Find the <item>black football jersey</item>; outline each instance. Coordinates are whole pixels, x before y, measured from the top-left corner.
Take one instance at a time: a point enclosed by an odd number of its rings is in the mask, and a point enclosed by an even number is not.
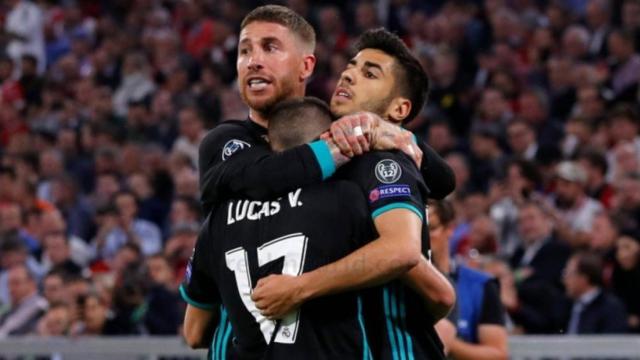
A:
[[[364,309],[364,318],[374,359],[410,360],[417,359],[444,359],[443,347],[433,327],[434,319],[425,308],[423,299],[411,289],[402,284],[401,280],[394,280],[384,285],[363,291]],[[410,158],[399,152],[372,152],[356,158],[339,170],[336,176],[355,182],[366,196],[370,214],[374,219],[387,211],[402,208],[412,211],[422,219],[422,251],[426,258],[430,259],[430,245],[425,206],[429,191],[419,170]]]
[[[363,300],[356,291],[315,299],[306,303],[297,311],[276,323],[262,316],[251,299],[251,293],[259,279],[271,274],[297,275],[341,259],[371,239],[373,226],[362,192],[353,183],[342,181],[330,181],[323,184],[298,189],[272,201],[230,200],[216,207],[206,222],[196,246],[189,277],[183,286],[183,296],[198,304],[212,306],[220,301],[225,307],[231,326],[224,329],[219,327],[215,336],[223,336],[217,341],[224,347],[227,331],[234,341],[234,350],[225,354],[244,359],[271,358],[361,359],[370,353],[363,320]]]

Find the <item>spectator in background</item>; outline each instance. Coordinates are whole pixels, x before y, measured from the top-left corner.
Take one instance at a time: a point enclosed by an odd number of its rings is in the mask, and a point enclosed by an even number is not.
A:
[[[563,34],[562,39],[562,46],[564,54],[575,61],[585,61],[590,59],[590,49],[591,37],[588,30],[584,27],[580,25],[572,25],[567,28]]]
[[[521,236],[522,246],[517,249],[510,261],[515,277],[518,295],[517,301],[508,305],[507,309],[516,324],[522,326],[527,333],[546,333],[558,331],[561,327],[562,309],[558,303],[558,298],[562,298],[560,279],[562,271],[570,254],[569,248],[553,237],[553,223],[540,204],[533,202],[527,202],[519,208],[519,227]]]
[[[58,270],[53,270],[46,275],[43,280],[42,292],[44,297],[47,301],[49,305],[57,303],[62,303],[66,302],[68,295],[65,290],[65,282],[64,273]]]
[[[610,215],[603,211],[595,216],[593,222],[592,230],[589,234],[589,242],[588,249],[599,256],[602,260],[603,266],[601,270],[603,282],[607,286],[611,284],[612,275],[615,265],[616,240],[619,234],[619,229]]]
[[[545,92],[540,89],[526,90],[520,94],[518,101],[519,109],[519,117],[531,126],[536,131],[537,137],[537,142],[542,147],[548,147],[553,146],[559,142],[562,136],[562,128],[557,119],[551,118],[550,106],[548,97]]]
[[[63,336],[68,335],[72,323],[71,310],[67,304],[63,303],[54,303],[49,305],[47,311],[39,321],[36,330],[37,335],[45,337],[52,336]]]
[[[93,211],[90,204],[83,196],[75,180],[71,176],[64,175],[53,179],[51,191],[53,202],[59,210],[64,219],[66,219],[67,230],[70,234],[82,239],[90,239],[93,235],[95,225],[93,222]]]
[[[204,126],[204,123],[199,111],[196,107],[184,107],[178,114],[179,122],[179,129],[180,135],[176,140],[173,146],[172,152],[180,152],[188,155],[192,162],[193,167],[197,167],[198,161],[198,150],[200,143],[206,134],[207,132]]]
[[[534,196],[541,183],[541,175],[533,162],[517,158],[510,161],[506,166],[506,173],[504,178],[498,178],[492,186],[489,196],[492,204],[489,211],[490,216],[495,222],[498,229],[500,242],[499,247],[499,251],[500,255],[509,257],[513,255],[517,247],[521,244],[518,226],[518,208]]]
[[[614,267],[611,287],[613,291],[624,303],[628,311],[627,324],[630,332],[636,333],[640,332],[640,292],[637,291],[637,284],[640,283],[640,232],[635,229],[623,230],[616,241],[615,256],[615,267]]]
[[[586,195],[587,173],[576,162],[564,161],[558,165],[556,172],[557,177],[554,204],[557,208],[555,214],[556,230],[560,238],[571,246],[575,248],[587,245],[588,240],[587,235],[591,230],[592,225],[595,215],[603,209],[601,204]]]
[[[592,58],[605,57],[608,55],[606,42],[608,35],[611,30],[610,24],[612,8],[607,0],[591,0],[587,3],[585,17],[587,25],[592,35],[589,44],[589,53]]]
[[[3,234],[0,240],[0,270],[0,303],[5,306],[11,304],[11,298],[9,282],[9,270],[17,266],[26,266],[31,274],[36,275],[36,282],[42,273],[40,265],[33,256],[30,255],[27,248],[15,233]]]
[[[485,273],[476,270],[459,261],[449,261],[449,254],[447,242],[453,231],[453,221],[455,216],[452,206],[446,202],[429,202],[430,216],[429,230],[435,252],[434,262],[443,273],[450,273],[450,277],[454,283],[458,299],[457,305],[449,319],[443,319],[436,326],[450,357],[459,360],[473,359],[477,360],[488,359],[494,360],[507,359],[507,333],[505,327],[505,311],[500,300],[499,289],[497,281]],[[456,328],[457,336],[451,338],[443,337],[443,325],[449,321],[453,321]]]
[[[560,145],[562,155],[567,158],[571,158],[590,147],[597,148],[599,144],[592,144],[592,138],[595,132],[595,125],[591,121],[584,117],[580,116],[573,116],[566,121],[564,131],[565,135]]]
[[[102,335],[106,332],[110,332],[105,327],[109,319],[109,311],[108,307],[97,293],[91,292],[86,296],[81,298],[79,302],[80,310],[81,315],[78,322],[74,326],[72,330],[72,334],[78,336],[93,336]]]
[[[506,129],[507,131],[507,141],[511,150],[513,155],[527,160],[534,160],[539,149],[539,145],[536,139],[536,133],[533,127],[528,123],[521,119],[515,119],[508,124]]]
[[[139,52],[133,52],[126,55],[123,65],[122,74],[122,81],[120,85],[113,95],[113,104],[115,115],[122,117],[126,116],[128,104],[132,101],[139,101],[152,94],[156,87],[149,73],[149,64],[144,54]]]
[[[472,130],[471,137],[471,151],[472,155],[470,160],[471,176],[471,181],[482,191],[487,192],[490,180],[496,178],[497,175],[501,173],[505,166],[506,162],[506,157],[500,147],[500,135],[498,126],[487,124],[477,126]]]
[[[585,172],[587,176],[586,183],[586,192],[589,197],[596,200],[601,203],[605,209],[610,209],[612,205],[612,200],[614,193],[614,189],[606,180],[606,176],[608,169],[608,164],[604,153],[594,149],[585,149],[584,151],[578,154],[578,162]]]
[[[12,335],[25,335],[34,331],[39,319],[44,313],[47,306],[47,301],[38,294],[36,280],[25,265],[17,265],[8,269],[8,284],[11,306],[8,310],[0,316],[0,338],[5,338]]]
[[[116,215],[108,220],[110,229],[104,236],[104,247],[101,254],[107,258],[111,258],[121,246],[127,242],[133,242],[139,245],[144,255],[150,255],[158,252],[162,247],[162,241],[160,229],[149,221],[143,220],[138,217],[138,206],[137,199],[133,193],[124,191],[115,195],[113,199],[113,204]]]
[[[608,38],[608,48],[609,52],[615,61],[615,67],[612,68],[611,85],[616,97],[628,101],[633,101],[635,98],[635,94],[640,76],[640,55],[635,52],[635,41],[633,33],[626,31],[617,29],[612,31]]]
[[[43,25],[44,27],[44,19],[42,10],[38,5],[26,0],[12,0],[7,2],[11,9],[7,15],[4,25],[4,30],[5,34],[10,40],[7,45],[6,50],[9,56],[13,59],[14,63],[18,63],[23,55],[29,54],[35,57],[38,63],[38,72],[43,73],[45,69],[45,47]]]
[[[151,334],[175,335],[182,320],[182,315],[179,310],[180,296],[179,298],[174,274],[166,257],[159,254],[150,256],[146,261],[146,267],[152,284],[147,295],[148,307],[148,312],[146,316],[145,323],[146,327]]]
[[[138,200],[139,208],[138,213],[139,218],[150,221],[160,228],[164,227],[169,209],[166,203],[166,199],[157,195],[155,190],[152,186],[149,176],[142,172],[138,171],[130,175],[127,180],[128,188],[134,193]]]
[[[64,233],[56,232],[45,234],[43,241],[43,266],[46,272],[53,269],[62,271],[67,274],[76,275],[80,275],[82,271],[81,267],[71,259],[71,251],[68,237]]]
[[[567,294],[572,301],[570,316],[566,324],[566,334],[601,334],[624,333],[627,328],[627,316],[624,306],[619,299],[612,295],[602,288],[602,276],[601,272],[602,264],[600,258],[596,255],[588,253],[578,252],[570,258],[564,271],[563,281],[566,288]]]

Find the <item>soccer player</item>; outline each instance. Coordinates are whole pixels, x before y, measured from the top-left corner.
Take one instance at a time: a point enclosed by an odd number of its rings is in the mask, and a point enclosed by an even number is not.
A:
[[[275,104],[286,99],[304,96],[306,80],[311,76],[315,65],[315,32],[306,20],[285,6],[267,5],[256,8],[243,19],[239,38],[237,67],[238,73],[238,84],[242,98],[250,109],[248,121],[226,121],[208,133],[200,146],[199,159],[201,199],[207,215],[213,204],[234,196],[267,199],[327,178],[346,160],[340,149],[347,155],[360,154],[365,150],[374,148],[383,150],[399,148],[407,152],[424,152],[421,169],[430,190],[430,197],[442,198],[450,193],[454,186],[453,173],[446,163],[432,149],[421,143],[417,149],[409,132],[385,122],[372,113],[360,113],[343,117],[336,122],[349,129],[360,124],[363,131],[346,136],[341,128],[336,127],[336,142],[325,140],[315,141],[275,154],[271,152],[265,140],[268,121],[265,115]]]
[[[371,152],[353,159],[338,172],[337,176],[354,181],[368,198],[370,212],[378,232],[383,235],[392,227],[397,231],[404,231],[407,235],[393,238],[391,242],[376,240],[337,262],[299,276],[273,275],[259,281],[252,297],[263,314],[279,318],[307,300],[358,286],[374,285],[382,282],[377,272],[377,262],[386,254],[392,257],[399,247],[419,254],[421,246],[426,253],[429,249],[428,232],[423,221],[427,193],[417,168],[402,152]],[[331,101],[333,115],[342,115],[364,110],[373,112],[390,122],[398,125],[417,114],[426,100],[428,79],[421,66],[398,37],[383,29],[364,32],[355,48],[359,51],[343,73]],[[422,294],[425,299],[439,296],[439,291],[424,292],[424,284],[432,286],[438,282],[424,280],[415,273],[422,271],[423,276],[429,273],[429,263],[422,258],[420,265],[403,277],[417,293],[407,288],[397,280],[368,291],[365,300],[365,319],[374,346],[373,353],[376,358],[443,358],[442,347],[433,327],[436,320],[447,313],[448,308],[439,306],[425,307],[423,299],[416,294]],[[368,259],[359,270],[348,266],[365,253]],[[399,269],[397,273],[387,273],[387,281],[403,273]],[[328,268],[336,268],[331,277],[325,274]]]
[[[250,107],[250,121],[225,123],[212,131],[202,143],[200,160],[202,193],[204,205],[208,210],[223,197],[241,194],[245,196],[264,197],[281,194],[298,186],[307,185],[329,176],[335,168],[338,153],[330,142],[321,141],[297,147],[278,154],[271,154],[264,140],[264,126],[267,122],[265,115],[274,104],[283,99],[302,95],[304,91],[304,81],[310,74],[313,67],[313,31],[304,20],[286,8],[274,6],[267,6],[256,9],[245,18],[241,31],[238,63],[239,81],[244,100]],[[351,124],[361,124],[361,134],[353,133],[346,137],[347,142],[355,148],[351,153],[360,153],[369,145],[368,140],[373,144],[386,139],[398,139],[402,129],[386,124],[368,114],[344,118]],[[384,276],[390,278],[406,270],[415,259],[416,253],[415,246],[388,245],[379,247],[375,257],[382,257],[380,265],[366,272],[365,280],[369,281]],[[450,192],[453,184],[451,171],[441,159],[425,148],[425,157],[421,169],[423,173],[429,172],[427,183],[433,197],[442,197]],[[187,309],[187,319],[199,321],[184,321],[188,340],[192,329],[198,334],[202,326],[212,317],[206,313],[198,314],[196,309],[192,307]],[[351,277],[349,281],[361,281],[360,277]],[[393,227],[382,229],[393,233]]]
[[[339,259],[363,245],[365,240],[373,239],[373,226],[363,194],[354,183],[342,180],[332,180],[315,185],[311,185],[270,201],[257,201],[241,199],[229,200],[216,207],[204,225],[202,236],[198,242],[183,290],[191,302],[210,307],[222,302],[227,310],[223,316],[230,318],[235,340],[234,354],[243,359],[271,358],[276,359],[292,358],[359,359],[371,357],[362,317],[362,301],[358,292],[348,292],[309,301],[287,318],[283,319],[278,326],[259,312],[250,297],[255,282],[269,273],[284,273],[296,275]],[[328,106],[316,98],[297,98],[281,102],[273,109],[269,124],[269,139],[274,150],[281,151],[314,139],[330,127],[332,116]],[[223,346],[231,336],[231,328],[223,324],[214,335],[214,358],[227,358],[227,349]],[[265,357],[265,349],[270,342],[269,349]],[[216,241],[207,241],[213,235]]]

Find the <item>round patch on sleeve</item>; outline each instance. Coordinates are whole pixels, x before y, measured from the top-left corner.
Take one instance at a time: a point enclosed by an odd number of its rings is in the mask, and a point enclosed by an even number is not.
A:
[[[233,140],[230,140],[224,145],[222,153],[222,160],[225,161],[235,153],[246,148],[250,148],[252,146],[248,143],[240,140],[235,139],[231,139]]]
[[[396,161],[389,159],[385,159],[380,161],[376,164],[375,171],[375,175],[378,180],[383,183],[387,184],[391,184],[397,182],[400,178],[402,174],[402,170],[400,166]]]

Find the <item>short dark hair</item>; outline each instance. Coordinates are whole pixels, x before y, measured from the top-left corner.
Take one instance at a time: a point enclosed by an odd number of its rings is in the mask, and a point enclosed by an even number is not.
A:
[[[610,35],[614,35],[619,36],[621,39],[632,47],[635,47],[636,40],[634,32],[624,29],[618,28],[613,30],[612,31]]]
[[[429,199],[428,204],[429,208],[433,210],[434,213],[438,215],[440,221],[443,226],[447,226],[452,223],[455,219],[456,215],[455,210],[451,202],[447,200],[433,200]]]
[[[576,269],[577,273],[581,275],[586,277],[588,281],[591,285],[601,286],[603,283],[602,275],[602,271],[603,263],[601,258],[596,254],[592,252],[582,251],[575,254],[574,256],[576,259]]]
[[[624,103],[618,105],[611,110],[607,115],[607,120],[610,124],[613,119],[623,118],[637,125],[639,124],[639,118],[638,113],[633,106],[629,104]]]
[[[268,131],[272,147],[282,150],[297,146],[314,139],[329,127],[333,117],[329,107],[326,103],[319,99],[314,97],[304,97],[286,100],[279,103],[266,115],[269,120]]]
[[[603,152],[598,150],[594,148],[588,148],[581,151],[578,155],[578,159],[582,159],[588,162],[592,166],[598,169],[601,174],[606,174],[608,170],[608,164],[606,156]]]
[[[427,99],[429,91],[430,83],[428,76],[420,63],[400,38],[396,35],[383,28],[378,28],[364,32],[358,40],[355,46],[355,51],[358,52],[367,49],[374,49],[379,50],[394,58],[397,66],[395,68],[395,90],[401,96],[405,97],[411,101],[411,110],[409,114],[402,122],[408,122],[418,115],[422,109]]]
[[[247,14],[241,24],[241,29],[254,22],[263,22],[276,23],[285,27],[294,33],[304,42],[310,45],[312,50],[315,49],[316,41],[316,33],[312,26],[303,17],[287,7],[279,5],[266,5],[258,7]]]

